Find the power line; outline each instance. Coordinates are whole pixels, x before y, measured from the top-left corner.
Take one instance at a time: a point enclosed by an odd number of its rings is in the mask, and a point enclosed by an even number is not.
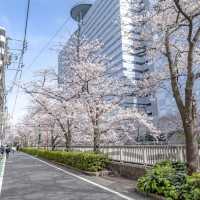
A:
[[[62,30],[66,24],[67,24],[70,19],[69,17],[68,19],[63,22],[63,23],[59,28],[48,41],[41,49],[39,52],[32,61],[26,68],[27,69],[32,67],[33,65],[42,54],[49,46],[54,39]],[[8,93],[12,92],[13,89],[17,80],[18,74],[21,70],[20,66],[19,68],[20,64],[16,70],[16,72],[12,86],[9,88]],[[26,43],[24,42],[23,41],[23,46],[26,47]],[[71,35],[71,33],[67,28],[68,33]],[[30,6],[29,4],[28,8]],[[24,52],[23,53],[24,55]]]
[[[55,37],[57,37],[57,36],[62,30],[66,25],[70,19],[70,18],[66,20],[65,20],[61,26],[59,28],[48,41],[40,50],[37,55],[36,55],[32,61],[26,68],[27,69],[33,66],[33,65],[37,60],[44,52],[49,46],[51,44]]]
[[[23,44],[20,57],[19,60],[19,61],[14,81],[16,81],[18,76],[19,71],[20,72],[19,81],[21,80],[22,76],[22,69],[24,65],[23,62],[25,50],[27,49],[27,35],[28,23],[29,19],[30,7],[30,0],[28,0],[27,8],[26,11],[26,15],[25,26],[24,33]],[[12,114],[11,116],[13,116],[13,115],[15,111],[16,106],[19,93],[19,86],[18,84],[17,91],[14,103]],[[13,82],[13,88],[15,83],[16,82]],[[12,87],[11,89],[13,89]]]
[[[16,97],[15,98],[12,112],[11,116],[13,116],[15,111],[18,98],[19,92],[20,87],[18,85],[17,90]],[[19,81],[21,79],[22,75],[22,71],[21,69],[20,74]]]
[[[48,41],[41,49],[39,52],[32,61],[31,64],[26,67],[26,69],[31,68],[29,67],[33,67],[32,66],[42,54],[49,46],[52,42],[63,29],[70,19],[69,17],[68,19],[66,19],[63,23],[53,35]],[[17,89],[17,93],[14,103],[14,108],[13,106],[12,117],[14,114],[17,103],[17,101],[19,93],[19,85]],[[19,80],[21,80],[22,76],[22,69],[20,68],[18,68],[18,71],[17,76],[20,71],[20,75]],[[28,7],[29,9],[29,6]]]
[[[20,56],[17,69],[16,70],[16,71],[13,82],[12,81],[12,86],[10,87],[8,91],[9,93],[12,92],[13,89],[16,83],[19,72],[21,73],[23,66],[23,60],[25,51],[27,48],[27,35],[28,23],[29,19],[30,7],[30,0],[28,0],[28,2],[26,12],[26,17],[25,24],[24,35],[22,47]],[[21,75],[20,78],[21,80]]]
[[[24,37],[23,44],[22,57],[22,61],[23,59],[24,52],[27,46],[27,39],[26,41],[27,35],[28,24],[30,9],[30,0],[28,0],[27,11],[26,19],[25,26]]]

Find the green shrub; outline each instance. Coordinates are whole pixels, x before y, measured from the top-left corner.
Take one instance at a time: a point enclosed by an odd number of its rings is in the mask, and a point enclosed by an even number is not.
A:
[[[148,193],[154,193],[160,195],[161,195],[170,199],[178,200],[181,194],[182,185],[186,182],[186,166],[184,163],[176,162],[165,161],[155,165],[152,169],[147,172],[145,176],[141,177],[138,181],[138,182],[137,186],[140,191]]]
[[[187,176],[187,170],[186,165],[185,163],[175,162],[165,161],[155,165],[152,169],[147,172],[145,176],[141,177],[138,181],[138,182],[137,186],[140,191],[147,193],[153,193],[164,196],[168,200],[200,200],[200,173],[196,173],[191,176]]]
[[[183,191],[182,193],[183,199],[192,200],[200,200],[200,173],[195,173],[191,176],[188,176],[186,182],[186,183],[183,187]]]
[[[79,169],[92,172],[95,172],[103,170],[107,165],[109,161],[108,160],[104,155],[100,154],[91,153],[75,152],[69,152],[53,151],[49,151],[45,150],[28,148],[26,148],[22,149],[23,152],[36,156],[49,160],[60,163],[68,165],[73,167]]]

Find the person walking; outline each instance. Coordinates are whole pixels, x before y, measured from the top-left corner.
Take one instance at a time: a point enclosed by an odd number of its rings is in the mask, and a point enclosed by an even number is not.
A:
[[[16,150],[16,148],[12,146],[11,150],[13,154],[13,156]]]
[[[17,143],[16,151],[19,151],[20,147],[19,143],[18,145]]]
[[[7,144],[5,151],[6,151],[6,158],[9,158],[10,148]]]
[[[4,146],[1,146],[0,149],[1,156],[3,157],[4,153]]]

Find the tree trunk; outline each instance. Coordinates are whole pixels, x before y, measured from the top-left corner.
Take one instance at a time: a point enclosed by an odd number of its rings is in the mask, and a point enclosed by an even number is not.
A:
[[[55,140],[53,136],[51,138],[51,147],[52,151],[54,151],[56,146],[55,144]]]
[[[56,147],[56,143],[55,145],[57,139],[56,135],[54,138],[54,131],[53,126],[50,131],[51,137],[51,147],[52,151],[54,151]]]
[[[195,172],[199,171],[198,170],[199,162],[199,155],[197,135],[194,130],[194,119],[193,122],[188,122],[188,120],[183,124],[184,130],[184,131],[186,139],[186,156],[187,164],[188,174],[191,175]]]
[[[67,133],[66,130],[64,136],[65,134],[65,143],[66,151],[70,151],[71,147],[71,142],[72,138],[71,131],[71,124],[69,120],[67,120]]]
[[[54,151],[56,146],[54,145],[52,145],[52,151]]]
[[[71,139],[71,133],[69,132],[64,134],[65,138],[65,145],[66,151],[70,151],[71,147],[71,141],[72,137]]]
[[[95,153],[99,153],[100,151],[100,133],[98,128],[94,128],[94,134],[93,143],[94,147],[93,145],[93,150]]]
[[[181,91],[179,87],[177,78],[179,74],[178,74],[176,66],[173,62],[173,58],[172,60],[173,55],[170,48],[170,39],[167,31],[166,35],[165,42],[166,55],[168,60],[170,76],[173,95],[175,99],[182,121],[185,136],[186,144],[186,155],[188,174],[192,175],[191,174],[198,171],[199,158],[198,151],[198,146],[197,135],[194,130],[196,120],[196,105],[195,100],[193,96],[194,78],[193,71],[193,56],[194,44],[191,40],[192,32],[192,26],[190,23],[189,30],[188,40],[189,42],[189,48],[187,58],[188,63],[187,64],[187,77],[185,89],[185,102],[183,102],[183,99],[181,95]]]

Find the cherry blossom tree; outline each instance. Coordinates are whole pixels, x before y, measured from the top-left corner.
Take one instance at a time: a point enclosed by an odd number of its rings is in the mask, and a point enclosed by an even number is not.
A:
[[[36,131],[37,131],[35,127],[36,127],[35,122],[31,120],[30,121],[30,117],[32,117],[32,115],[26,115],[21,123],[17,123],[14,127],[13,129],[14,139],[15,143],[19,144],[23,147],[34,146],[38,145],[38,137],[36,137]]]
[[[78,102],[75,101],[78,94],[73,92],[68,91],[68,93],[59,88],[57,84],[58,78],[57,74],[52,71],[46,70],[37,73],[37,79],[34,81],[24,85],[22,87],[26,93],[32,97],[34,107],[42,111],[38,114],[43,114],[48,115],[46,120],[53,119],[55,122],[55,126],[61,130],[62,134],[62,138],[64,138],[66,150],[69,150],[72,142],[79,141],[83,142],[88,140],[86,133],[84,138],[80,132],[81,122],[85,123],[84,122],[81,111],[81,107],[80,107]],[[41,115],[36,116],[39,118]]]
[[[161,88],[167,88],[171,87],[172,94],[175,100],[179,113],[186,140],[186,155],[188,167],[188,173],[191,174],[198,170],[199,155],[196,128],[198,122],[197,111],[198,107],[197,102],[197,94],[195,89],[199,83],[198,80],[200,77],[200,66],[199,68],[200,61],[199,56],[200,48],[200,2],[197,0],[156,0],[151,2],[148,9],[141,15],[131,16],[133,20],[139,24],[143,23],[143,32],[142,36],[147,48],[147,54],[150,63],[156,66],[156,70],[154,72],[150,72],[146,74],[143,80],[138,83],[138,88],[140,88],[140,92],[144,94],[149,94]],[[133,6],[138,5],[137,3],[143,1],[137,0],[131,2]]]
[[[65,79],[63,80],[66,93],[69,88],[75,92],[77,98],[76,98],[87,114],[85,117],[89,119],[89,124],[93,138],[93,148],[95,152],[99,152],[100,144],[102,144],[102,137],[108,140],[108,135],[116,136],[114,127],[117,123],[117,120],[123,121],[128,121],[132,123],[132,126],[127,126],[126,129],[129,128],[133,130],[133,126],[137,123],[149,128],[153,128],[153,123],[143,118],[147,117],[143,114],[139,114],[139,110],[135,109],[127,108],[124,102],[128,91],[125,86],[129,81],[127,79],[119,80],[114,79],[108,71],[109,67],[109,60],[101,54],[102,48],[102,44],[97,41],[90,41],[84,38],[78,39],[78,45],[76,35],[65,48],[63,51],[63,64],[65,68],[64,72],[66,73]],[[112,117],[112,126],[109,122]],[[112,128],[112,130],[108,134],[108,130]],[[112,115],[119,116],[114,118]],[[125,130],[125,126],[121,129]],[[133,132],[130,131],[126,133]]]
[[[62,139],[62,135],[60,130],[56,122],[57,122],[55,118],[50,115],[41,107],[37,104],[33,104],[32,109],[32,110],[36,110],[36,112],[34,116],[30,122],[29,123],[30,125],[32,121],[32,127],[37,130],[35,132],[35,137],[39,139],[38,140],[39,145],[47,148],[51,147],[51,150],[55,150],[56,147],[61,143]]]
[[[134,135],[135,126],[141,125],[152,132],[156,132],[151,119],[144,113],[135,108],[128,107],[125,102],[126,97],[129,90],[125,85],[127,84],[126,80],[116,80],[112,78],[108,71],[109,63],[108,59],[101,55],[102,44],[97,41],[91,41],[84,39],[79,40],[77,48],[77,38],[73,38],[63,51],[64,76],[63,84],[58,85],[59,76],[54,71],[46,70],[37,73],[37,78],[33,81],[23,86],[24,91],[31,96],[37,109],[41,111],[40,114],[44,113],[55,120],[55,122],[60,129],[65,139],[65,143],[66,149],[70,149],[71,144],[82,143],[92,144],[94,152],[99,152],[100,145],[106,143],[109,141],[115,142],[121,138],[120,135],[134,139],[129,135]],[[118,130],[119,124],[120,124],[121,132]]]

